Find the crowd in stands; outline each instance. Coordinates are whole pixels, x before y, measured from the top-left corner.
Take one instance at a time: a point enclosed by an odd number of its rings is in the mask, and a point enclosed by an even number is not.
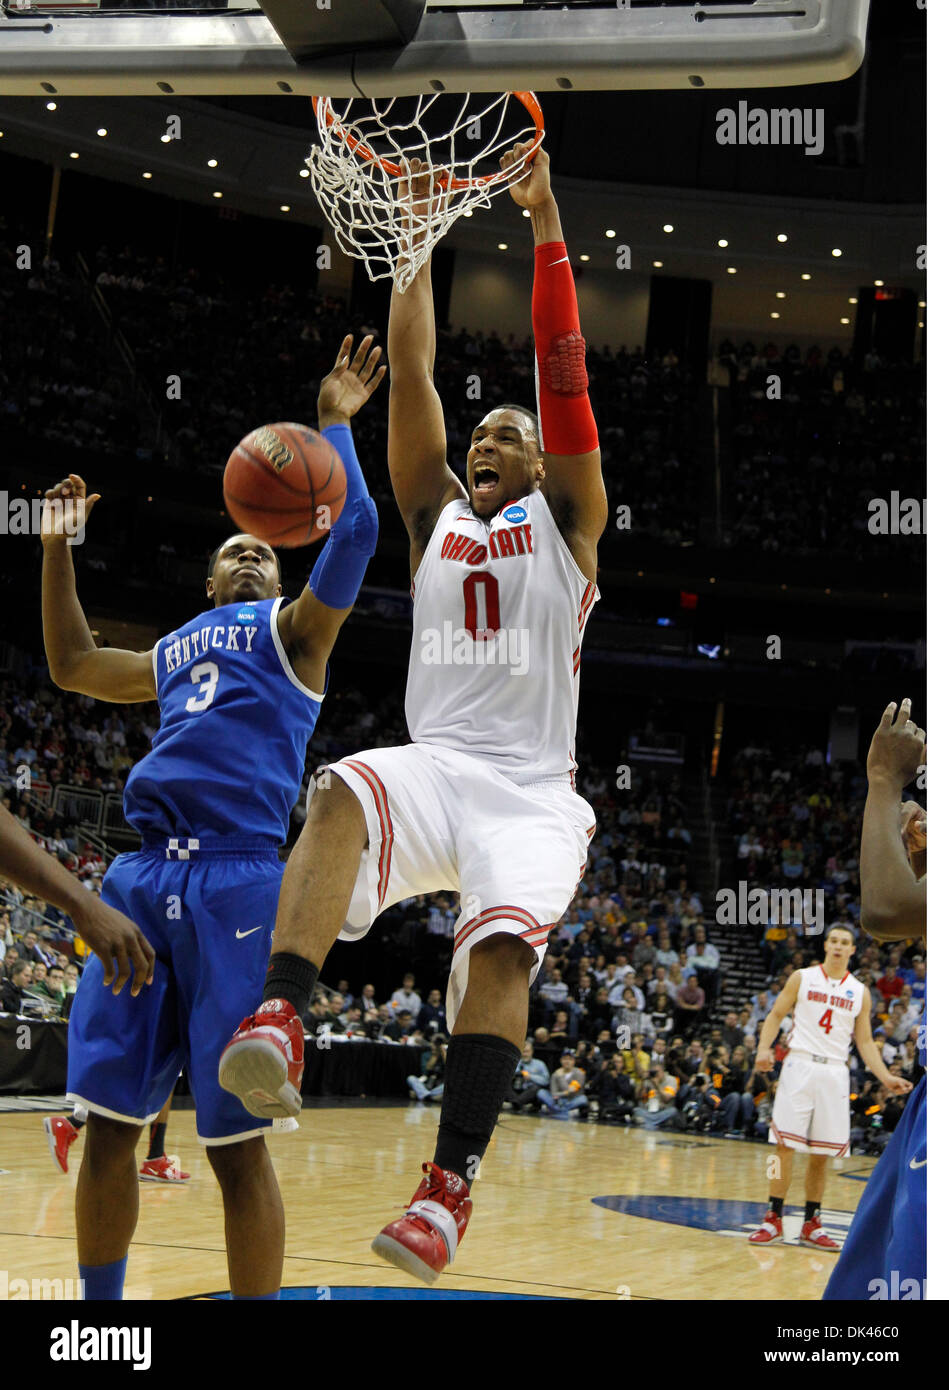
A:
[[[0,418],[59,444],[74,441],[107,452],[150,457],[160,439],[177,467],[219,476],[236,442],[264,419],[313,419],[320,378],[344,334],[380,331],[312,283],[256,284],[225,276],[214,262],[178,264],[128,248],[100,247],[84,282],[68,255],[19,271],[10,253],[0,255]],[[922,457],[923,378],[921,365],[885,364],[872,352],[860,363],[840,351],[722,342],[718,366],[732,378],[732,424],[724,414],[724,545],[805,556],[834,550],[866,557],[879,554],[867,529],[867,501],[898,488],[903,495],[924,496]],[[699,523],[714,512],[708,402],[694,373],[671,348],[662,353],[590,343],[588,368],[609,497],[631,507],[630,536],[669,547],[709,542]],[[504,400],[534,401],[532,340],[459,326],[438,331],[436,379],[445,407],[449,459],[461,467],[476,412]],[[359,455],[383,519],[396,521],[386,464],[386,411],[377,405],[359,418]],[[133,355],[137,378],[154,404],[155,416],[137,405],[130,378],[110,353],[89,298],[93,284]],[[915,564],[920,554],[911,535],[889,538]],[[479,377],[481,406],[471,403],[471,374]],[[767,382],[781,377],[781,400],[771,399]]]

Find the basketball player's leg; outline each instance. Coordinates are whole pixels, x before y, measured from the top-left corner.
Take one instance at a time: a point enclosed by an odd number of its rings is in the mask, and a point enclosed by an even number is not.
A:
[[[530,974],[537,960],[535,951],[516,936],[500,933],[483,941],[472,949],[469,962],[467,987],[452,1033],[453,1037],[466,1034],[489,1034],[506,1040],[522,1050],[527,1030]]]
[[[316,790],[301,833],[287,861],[280,893],[272,953],[291,953],[311,963],[318,971],[345,921],[360,864],[360,856],[369,843],[364,811],[357,797],[339,777],[330,774],[329,786]],[[309,999],[309,991],[301,998],[297,1013],[305,1012]],[[272,997],[272,982],[265,997]]]
[[[792,1181],[794,1162],[794,1150],[779,1144],[776,1148],[775,1157],[777,1161],[777,1173],[771,1180],[769,1186],[769,1200],[778,1199],[782,1201],[786,1198]]]
[[[221,1188],[225,1220],[225,1232],[230,1288],[235,1298],[277,1298],[281,1283],[285,1234],[284,1208],[272,1163],[263,1135],[239,1142],[208,1146],[207,1155]]]
[[[805,1173],[804,1189],[806,1203],[816,1203],[819,1208],[822,1201],[825,1187],[828,1155],[811,1153],[808,1157]]]
[[[77,1183],[76,1214],[78,1261],[86,1299],[121,1299],[127,1254],[138,1221],[139,1189],[135,1151],[142,1126],[114,1120],[91,1112],[87,1124],[87,1135]]]

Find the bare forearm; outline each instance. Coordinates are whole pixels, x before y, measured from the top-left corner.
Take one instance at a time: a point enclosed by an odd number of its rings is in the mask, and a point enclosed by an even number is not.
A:
[[[885,1081],[890,1077],[890,1072],[883,1060],[881,1054],[872,1040],[857,1043],[858,1052],[867,1069],[881,1082]]]
[[[563,233],[556,201],[552,196],[544,202],[530,209],[531,213],[531,222],[535,247],[550,242],[564,241]]]
[[[64,543],[44,546],[42,574],[42,614],[44,641],[50,676],[56,684],[61,684],[75,660],[84,653],[95,650],[96,645],[77,596],[72,556],[68,546]]]
[[[434,369],[436,341],[436,334],[430,262],[425,262],[403,294],[393,289],[391,300],[388,334],[388,359],[393,382],[401,374],[416,373],[430,375]]]
[[[772,1046],[778,1035],[783,1017],[772,1009],[763,1023],[758,1045],[759,1052],[769,1050]]]
[[[881,940],[899,940],[917,935],[925,930],[926,884],[918,881],[907,857],[900,830],[900,807],[902,788],[893,778],[874,777],[870,780],[862,831],[860,865],[861,895],[861,923],[870,934]]]
[[[58,861],[40,847],[5,808],[0,807],[0,875],[16,883],[27,892],[52,903],[72,916],[81,907],[88,892]]]

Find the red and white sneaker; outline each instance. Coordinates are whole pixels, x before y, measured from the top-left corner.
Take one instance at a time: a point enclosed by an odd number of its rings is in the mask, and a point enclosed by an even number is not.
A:
[[[404,1215],[385,1227],[372,1243],[372,1250],[390,1263],[428,1284],[432,1284],[452,1260],[469,1221],[472,1209],[468,1185],[456,1174],[426,1162],[423,1166],[424,1177]]]
[[[68,1150],[78,1137],[79,1131],[67,1118],[59,1116],[45,1118],[43,1122],[51,1155],[54,1160],[65,1174],[68,1170]]]
[[[831,1252],[838,1252],[842,1248],[841,1244],[829,1237],[823,1229],[818,1215],[805,1222],[800,1233],[800,1243],[819,1249]]]
[[[183,1183],[190,1180],[191,1174],[181,1170],[180,1161],[177,1155],[164,1155],[156,1159],[146,1159],[139,1171],[139,1180],[144,1181],[150,1181],[170,1183]]]
[[[758,1245],[766,1245],[783,1238],[783,1228],[782,1217],[773,1212],[769,1211],[760,1227],[749,1236],[749,1242]]]
[[[223,1089],[236,1095],[250,1114],[259,1118],[293,1117],[301,1111],[302,1103],[299,1089],[304,1067],[304,1038],[301,1020],[287,1000],[276,998],[264,1001],[253,1016],[245,1018],[222,1053],[219,1064],[219,1083]]]

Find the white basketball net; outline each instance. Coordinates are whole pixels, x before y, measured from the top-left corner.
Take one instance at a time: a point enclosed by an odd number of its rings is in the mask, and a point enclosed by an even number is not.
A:
[[[526,105],[512,92],[493,99],[468,95],[452,98],[436,93],[412,98],[352,99],[336,111],[325,97],[314,101],[319,138],[306,162],[314,192],[343,252],[362,261],[371,280],[392,277],[399,292],[404,292],[437,243],[458,218],[488,204],[495,195],[520,179],[541,137]],[[402,161],[418,158],[434,172],[426,178],[424,196],[411,192],[399,173]],[[528,141],[533,148],[501,172],[499,158],[516,143]],[[433,104],[441,98],[437,112],[430,114]],[[461,103],[456,115],[451,100]]]

